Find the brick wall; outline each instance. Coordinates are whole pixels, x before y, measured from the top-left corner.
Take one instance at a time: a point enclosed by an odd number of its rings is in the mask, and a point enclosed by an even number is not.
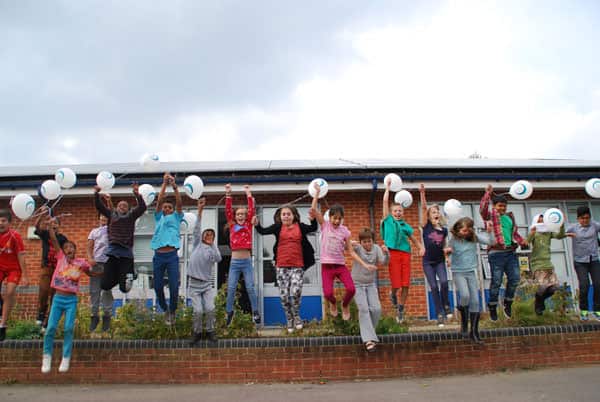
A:
[[[0,377],[4,381],[28,383],[222,383],[320,381],[436,376],[464,373],[482,373],[522,368],[579,366],[600,363],[600,323],[583,325],[527,328],[515,328],[481,331],[486,344],[479,347],[459,338],[457,333],[425,333],[382,336],[382,342],[374,353],[365,352],[358,337],[241,339],[237,340],[222,340],[213,348],[205,344],[197,348],[189,348],[184,341],[136,341],[124,342],[102,341],[76,341],[70,371],[59,375],[57,368],[60,361],[60,347],[55,349],[52,373],[41,375],[41,341],[6,341],[0,344]]]
[[[56,209],[56,214],[71,213],[62,219],[62,232],[78,245],[77,255],[84,258],[88,232],[97,225],[97,215],[91,197],[81,198],[64,198]],[[27,251],[26,263],[30,286],[18,288],[18,295],[15,316],[34,318],[37,312],[37,287],[40,271],[41,249],[39,240],[24,240]],[[345,207],[345,222],[357,240],[357,233],[361,228],[370,226],[369,209],[370,191],[341,192],[329,192],[326,198],[329,205],[338,203]],[[425,317],[427,313],[427,306],[423,273],[420,258],[412,255],[412,283],[406,310],[409,316]],[[478,202],[484,190],[480,191],[428,191],[428,203],[441,203],[450,198],[457,198],[464,202]],[[585,200],[586,196],[583,190],[536,191],[528,201],[539,200]],[[298,193],[288,194],[255,194],[257,205],[277,205],[289,202],[304,194]],[[381,299],[384,312],[392,312],[389,300],[389,276],[386,268],[379,272],[383,284],[380,288]],[[405,220],[415,228],[419,227],[418,192],[412,191],[414,201],[412,206],[405,210]],[[381,218],[383,190],[378,190],[374,206],[376,229]],[[25,239],[28,226],[33,226],[33,219],[22,224],[15,218],[13,228],[17,228]],[[208,199],[208,205],[215,205],[222,195],[210,195]],[[196,202],[184,196],[185,206],[193,206]],[[243,202],[243,196],[234,194],[234,202]],[[7,200],[0,200],[0,207],[7,207]],[[87,286],[88,278],[84,277],[82,284]],[[114,204],[124,197],[115,197]],[[130,203],[134,202],[133,197],[126,198]],[[81,301],[86,302],[88,297],[84,297]],[[348,258],[347,264],[351,267],[351,262]],[[307,197],[304,202],[311,202]],[[381,242],[378,234],[378,242]]]

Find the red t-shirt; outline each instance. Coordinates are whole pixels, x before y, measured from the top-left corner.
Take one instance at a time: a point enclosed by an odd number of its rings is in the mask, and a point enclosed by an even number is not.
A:
[[[11,229],[0,234],[0,269],[7,271],[17,270],[21,269],[17,258],[18,254],[25,250],[22,238],[19,233]]]
[[[282,225],[279,237],[277,252],[277,258],[276,265],[279,267],[303,267],[303,258],[301,242],[302,238],[300,227],[297,223],[288,226]]]

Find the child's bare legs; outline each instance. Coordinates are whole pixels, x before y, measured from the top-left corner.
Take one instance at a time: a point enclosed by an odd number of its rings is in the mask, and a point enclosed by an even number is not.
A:
[[[409,291],[409,287],[407,286],[401,288],[400,300],[400,304],[403,305],[405,305],[408,297]]]

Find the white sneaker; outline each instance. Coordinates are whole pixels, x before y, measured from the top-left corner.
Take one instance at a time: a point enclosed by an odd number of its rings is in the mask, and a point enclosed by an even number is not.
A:
[[[70,358],[64,357],[63,357],[58,370],[59,372],[63,373],[68,371],[70,367]]]
[[[125,287],[126,293],[130,291],[132,287],[134,279],[134,275],[132,273],[128,273],[127,275],[126,273]]]
[[[42,363],[41,372],[45,374],[49,373],[51,370],[52,356],[50,355],[44,354],[43,356]]]

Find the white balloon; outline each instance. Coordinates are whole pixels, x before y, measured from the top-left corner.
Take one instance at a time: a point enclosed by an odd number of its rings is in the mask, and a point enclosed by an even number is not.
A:
[[[529,181],[523,180],[519,180],[514,183],[510,186],[509,194],[514,198],[519,200],[523,200],[528,198],[532,195],[533,191],[533,187]]]
[[[144,154],[141,160],[141,165],[142,167],[145,171],[149,171],[154,170],[159,168],[160,164],[159,156],[156,154]]]
[[[140,185],[138,190],[140,195],[142,195],[142,197],[147,206],[151,205],[155,200],[157,194],[153,186],[149,184],[144,184]]]
[[[28,194],[20,193],[14,197],[11,203],[12,210],[16,216],[20,219],[24,220],[29,218],[33,213],[35,209],[35,202],[33,198]]]
[[[194,229],[197,222],[197,215],[193,213],[187,212],[185,212],[184,215],[183,219],[181,222],[180,226],[180,230],[185,233],[192,233]]]
[[[391,174],[387,174],[384,178],[384,187],[388,180],[390,181],[390,190],[394,192],[399,192],[402,188],[402,180],[399,175],[398,175],[394,173],[389,173]]]
[[[321,198],[325,197],[328,192],[328,185],[327,181],[321,178],[317,178],[312,180],[308,187],[308,191],[312,198],[316,195],[316,191],[315,190],[314,185],[316,182],[319,186],[320,188],[319,197],[317,198]]]
[[[71,188],[75,185],[77,180],[76,175],[72,169],[68,168],[59,168],[55,173],[55,179],[62,188]]]
[[[585,190],[587,194],[591,197],[596,198],[600,198],[600,178],[591,178],[586,182],[585,186]]]
[[[202,179],[196,175],[189,175],[184,181],[184,191],[190,198],[195,199],[199,199],[203,193],[204,185]]]
[[[401,190],[395,194],[394,199],[395,203],[402,205],[403,208],[407,208],[411,206],[413,201],[413,197],[412,197],[411,193],[406,190]]]
[[[453,199],[449,199],[444,203],[443,210],[446,215],[450,217],[455,217],[461,214],[462,210],[462,205],[459,200]]]
[[[102,171],[97,175],[96,182],[97,184],[100,189],[105,191],[109,190],[114,186],[115,182],[115,178],[113,174],[107,171]]]
[[[53,200],[57,199],[60,195],[61,189],[60,185],[54,180],[47,180],[42,183],[40,190],[40,195],[47,200]]]
[[[547,229],[552,232],[556,232],[560,230],[560,228],[564,223],[564,215],[560,209],[554,208],[550,208],[544,212],[543,217],[543,222]]]

